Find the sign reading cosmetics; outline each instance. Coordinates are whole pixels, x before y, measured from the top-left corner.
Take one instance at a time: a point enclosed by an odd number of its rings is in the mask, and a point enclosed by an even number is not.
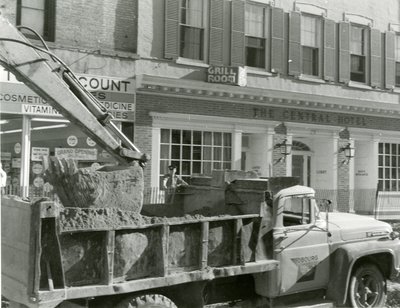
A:
[[[246,70],[242,67],[215,66],[209,66],[207,73],[207,82],[212,83],[217,83],[228,84],[233,85],[246,86],[247,82]]]

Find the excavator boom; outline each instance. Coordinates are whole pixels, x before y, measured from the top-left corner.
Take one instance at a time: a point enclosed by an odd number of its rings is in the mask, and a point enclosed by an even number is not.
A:
[[[141,153],[137,147],[124,135],[112,121],[112,115],[100,104],[96,98],[81,85],[76,77],[62,61],[45,49],[33,45],[10,23],[4,18],[0,16],[0,64],[15,75],[17,79],[23,82],[34,91],[43,98],[67,119],[81,128],[86,134],[107,151],[122,165],[128,165],[133,161],[139,161],[142,166],[148,159],[146,155]]]

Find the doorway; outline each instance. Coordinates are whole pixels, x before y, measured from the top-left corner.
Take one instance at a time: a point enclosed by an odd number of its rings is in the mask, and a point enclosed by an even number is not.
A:
[[[300,181],[299,182],[300,185],[311,186],[311,152],[309,147],[305,144],[301,142],[297,141],[293,141],[292,152],[292,176],[298,177]]]

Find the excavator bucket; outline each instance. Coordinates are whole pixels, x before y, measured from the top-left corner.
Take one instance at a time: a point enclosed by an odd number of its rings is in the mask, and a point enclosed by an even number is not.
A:
[[[141,210],[143,201],[143,170],[137,162],[128,167],[124,166],[105,167],[95,170],[91,168],[77,168],[75,160],[58,159],[54,156],[44,160],[45,172],[46,179],[54,188],[60,200],[64,207],[93,208],[117,208],[123,210],[130,211],[139,214]]]

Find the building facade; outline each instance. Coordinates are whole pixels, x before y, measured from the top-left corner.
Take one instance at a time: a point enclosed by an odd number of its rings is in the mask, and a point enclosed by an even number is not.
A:
[[[121,128],[143,152],[149,153],[152,159],[145,169],[146,187],[157,187],[169,164],[176,165],[181,176],[187,179],[196,174],[210,174],[213,169],[253,170],[262,177],[281,176],[298,176],[302,184],[315,188],[318,196],[333,199],[336,209],[366,214],[400,215],[400,5],[397,0],[375,1],[276,0],[269,1],[219,0],[180,0],[60,1],[43,0],[33,9],[27,1],[6,1],[0,12],[13,23],[36,27],[45,39],[50,49],[67,63],[85,85],[115,117]],[[31,186],[40,175],[37,158],[40,152],[79,159],[82,167],[110,162],[105,154],[78,131],[60,127],[41,132],[38,138],[30,127],[45,127],[55,119],[68,126],[55,111],[44,112],[38,96],[3,72],[1,80],[2,95],[0,99],[2,118],[10,122],[1,126],[3,166],[10,162],[11,181],[23,187]],[[7,134],[6,125],[20,125],[21,132]],[[36,180],[36,187],[47,184],[41,180]],[[30,142],[24,142],[26,135],[30,136]],[[42,123],[37,118],[51,120]]]

